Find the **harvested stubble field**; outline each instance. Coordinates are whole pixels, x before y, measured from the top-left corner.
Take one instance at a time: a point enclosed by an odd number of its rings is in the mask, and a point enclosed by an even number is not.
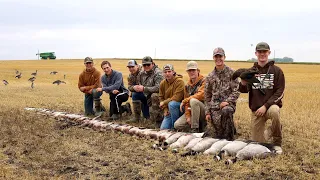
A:
[[[242,161],[230,166],[226,166],[223,161],[217,162],[210,156],[201,155],[189,157],[181,157],[168,151],[156,151],[150,148],[153,142],[146,140],[110,132],[101,133],[90,129],[85,129],[75,126],[71,126],[22,109],[26,107],[40,107],[73,113],[83,113],[83,95],[77,88],[78,75],[84,68],[82,60],[56,60],[54,61],[0,61],[0,78],[8,81],[9,85],[0,84],[0,137],[0,179],[320,179],[320,94],[320,65],[279,64],[286,76],[286,87],[284,101],[284,106],[281,110],[281,120],[283,127],[283,154],[279,156],[262,160]],[[240,134],[240,138],[248,139],[250,135],[250,112],[247,102],[238,102],[235,116],[236,126]],[[187,81],[187,75],[184,69],[187,61],[158,61],[157,64],[161,67],[168,62],[174,64],[176,71],[184,76]],[[126,65],[127,61],[111,60],[113,69],[120,70],[124,76],[124,81],[127,86],[128,71]],[[198,61],[202,74],[207,75],[213,68],[215,64],[211,61]],[[226,62],[226,64],[234,69],[251,66],[251,63],[237,62]],[[34,71],[38,70],[35,88],[31,90],[29,79]],[[52,84],[53,80],[62,79],[66,73],[66,83],[59,86]],[[22,79],[15,79],[15,69],[22,71]],[[103,104],[109,104],[108,96],[103,94]],[[100,67],[101,59],[94,65],[102,72]],[[50,75],[50,71],[58,71],[57,75]],[[241,98],[247,98],[247,94],[241,94]]]

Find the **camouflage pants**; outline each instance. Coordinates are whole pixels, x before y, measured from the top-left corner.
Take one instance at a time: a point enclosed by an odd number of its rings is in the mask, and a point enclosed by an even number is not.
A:
[[[234,140],[234,136],[236,132],[235,126],[234,125],[233,116],[234,112],[235,112],[233,108],[229,106],[226,106],[220,110],[214,111],[212,109],[211,114],[211,120],[207,125],[207,132],[206,130],[207,136],[212,136],[210,137],[221,139]]]
[[[153,93],[151,96],[151,100],[150,113],[150,117],[152,121],[159,123],[161,123],[163,119],[163,111],[160,107],[160,102],[158,93]]]

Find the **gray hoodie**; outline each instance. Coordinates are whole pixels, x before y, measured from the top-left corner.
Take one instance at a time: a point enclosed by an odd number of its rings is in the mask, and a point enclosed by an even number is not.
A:
[[[107,76],[105,73],[101,78],[102,86],[102,90],[106,92],[107,93],[112,93],[113,90],[118,90],[121,94],[122,92],[129,93],[128,89],[124,86],[122,73],[118,71],[114,70],[112,70],[112,72],[110,76]]]

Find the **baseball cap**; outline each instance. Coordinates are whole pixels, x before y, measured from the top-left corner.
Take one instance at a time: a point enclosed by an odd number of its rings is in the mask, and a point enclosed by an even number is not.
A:
[[[187,64],[187,68],[186,69],[187,71],[193,69],[198,69],[198,65],[197,62],[193,61],[189,61]]]
[[[137,65],[137,64],[136,60],[129,60],[127,66],[128,67],[132,67]]]
[[[142,65],[147,64],[152,64],[153,62],[152,58],[149,56],[145,56],[142,60]]]
[[[261,42],[257,44],[256,47],[256,51],[261,50],[270,50],[270,46],[265,42]]]
[[[219,47],[215,48],[213,52],[213,56],[218,55],[220,55],[225,56],[225,52],[223,48]]]
[[[84,59],[84,63],[86,63],[91,62],[92,64],[93,60],[91,57],[87,57]]]
[[[163,66],[163,71],[170,70],[174,71],[174,69],[173,65],[169,64],[167,64]]]

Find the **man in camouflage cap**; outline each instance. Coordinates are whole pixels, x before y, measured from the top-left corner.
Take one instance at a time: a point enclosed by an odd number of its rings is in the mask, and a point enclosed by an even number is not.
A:
[[[183,101],[184,91],[184,82],[181,75],[175,73],[173,65],[169,64],[165,64],[163,68],[163,73],[165,77],[165,79],[161,81],[160,86],[159,94],[160,102],[160,108],[163,109],[164,113],[164,118],[161,125],[160,129],[172,129],[174,128],[174,124],[176,121],[182,114],[179,109],[182,99]]]
[[[232,81],[232,76],[234,72],[231,68],[225,65],[225,58],[226,58],[224,50],[220,47],[214,49],[213,54],[213,59],[215,63],[215,67],[213,71],[206,77],[205,92],[204,96],[205,98],[205,105],[206,109],[205,111],[207,123],[208,123],[207,128],[205,135],[220,139],[233,140],[236,132],[233,119],[233,115],[236,109],[236,102],[240,94],[238,91],[238,87],[239,81],[236,79]]]
[[[274,65],[275,61],[269,61],[268,58],[271,52],[270,47],[266,42],[261,42],[256,45],[256,49],[255,54],[257,57],[258,61],[254,63],[253,68],[258,69],[258,74],[256,78],[261,82],[249,83],[246,79],[241,79],[241,83],[239,85],[239,91],[242,93],[249,93],[249,106],[252,112],[251,116],[252,122],[252,140],[260,142],[265,142],[271,140],[275,147],[274,147],[277,153],[281,154],[282,152],[281,143],[282,145],[282,136],[280,118],[280,109],[282,106],[282,99],[284,95],[285,85],[285,79],[284,74],[280,67]],[[271,126],[265,131],[265,123],[269,118],[272,122]]]
[[[139,85],[134,85],[133,88],[136,93],[132,95],[132,100],[136,101],[140,100],[142,104],[143,108],[142,110],[144,115],[146,119],[150,118],[158,124],[160,124],[162,120],[163,116],[162,111],[160,108],[159,94],[159,89],[160,83],[163,79],[162,71],[158,67],[153,61],[153,59],[149,56],[147,56],[142,59],[143,70],[140,75]],[[149,108],[145,107],[150,107],[150,110]]]
[[[102,87],[101,84],[100,78],[101,74],[100,73],[97,69],[92,66],[94,66],[93,59],[90,57],[86,57],[84,60],[85,69],[83,71],[79,76],[78,86],[79,90],[85,94],[84,100],[85,114],[86,115],[96,115],[94,114],[99,115],[105,110],[101,103],[101,101],[100,97],[102,94],[102,92],[97,92],[96,89]],[[96,112],[94,112],[93,108],[93,104],[95,104],[95,108]]]
[[[134,86],[137,85],[139,85],[140,81],[140,74],[142,71],[142,66],[139,64],[138,64],[136,60],[129,60],[127,66],[128,69],[130,73],[128,77],[128,88],[131,93],[131,97],[132,97],[134,93],[135,98],[137,96],[136,93],[143,93],[141,92],[137,92],[134,90]],[[142,106],[141,100],[132,100],[133,107],[134,117],[129,120],[128,122],[137,122],[141,120],[141,116]],[[148,114],[144,114],[144,117],[147,118],[150,116]],[[144,110],[143,112],[148,112],[148,110]],[[147,106],[143,108],[150,108]]]

